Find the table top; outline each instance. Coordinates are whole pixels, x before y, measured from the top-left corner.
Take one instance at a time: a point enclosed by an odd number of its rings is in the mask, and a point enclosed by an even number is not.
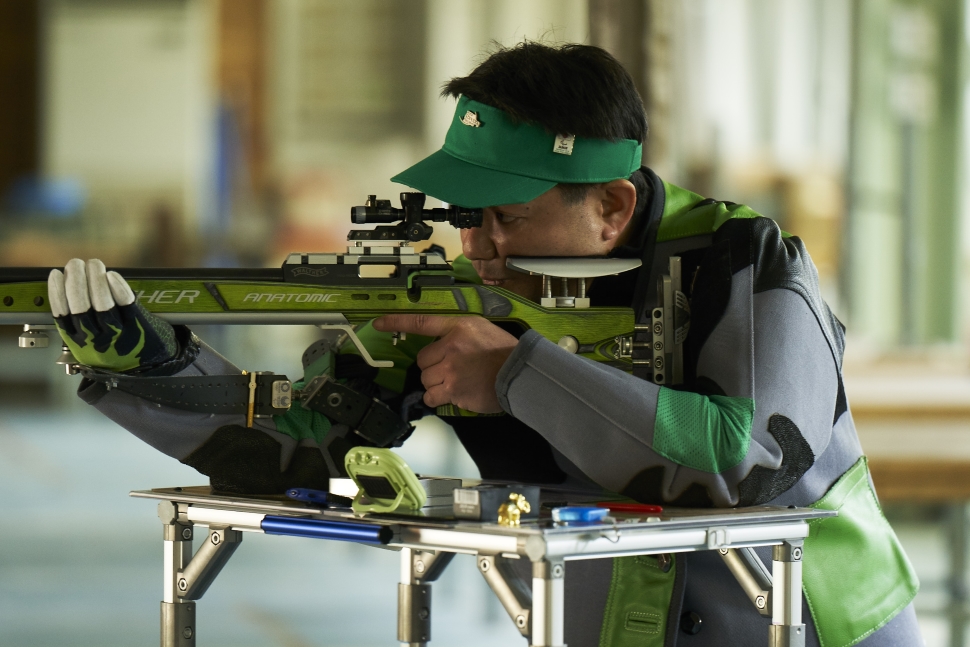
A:
[[[347,508],[327,509],[277,496],[268,495],[254,496],[214,493],[208,485],[133,491],[130,496],[188,504],[191,508],[248,513],[253,520],[261,515],[278,515],[340,521],[353,521],[392,526],[396,530],[392,546],[474,553],[487,552],[528,556],[533,559],[555,556],[566,558],[599,557],[718,548],[723,546],[776,544],[785,539],[804,538],[808,533],[808,521],[837,515],[834,511],[804,508],[764,506],[726,509],[666,508],[657,516],[613,512],[606,522],[587,524],[555,524],[545,508],[539,519],[525,520],[517,528],[491,523],[448,518],[439,511],[427,516],[422,511],[412,514],[355,514]],[[562,501],[563,493],[552,491],[549,496],[555,501]],[[250,530],[258,530],[258,522],[248,521]]]

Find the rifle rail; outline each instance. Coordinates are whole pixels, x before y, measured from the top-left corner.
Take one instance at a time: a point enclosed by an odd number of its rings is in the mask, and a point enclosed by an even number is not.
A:
[[[190,280],[284,282],[282,268],[108,268],[109,271],[116,271],[128,280]],[[46,282],[52,269],[63,269],[63,267],[0,267],[0,284],[26,282]]]
[[[153,312],[155,316],[173,325],[315,325],[344,325],[350,323],[342,313],[310,312],[289,313],[259,312],[188,313],[165,313]],[[34,325],[53,324],[54,320],[50,313],[0,313],[0,325]]]

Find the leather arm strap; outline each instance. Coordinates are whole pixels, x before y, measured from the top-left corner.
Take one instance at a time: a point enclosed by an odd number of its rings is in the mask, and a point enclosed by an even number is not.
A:
[[[158,404],[182,410],[203,413],[239,414],[247,415],[249,408],[251,374],[232,375],[165,377],[136,377],[100,371],[86,367],[81,370],[85,377],[103,383],[110,389],[115,389]],[[286,376],[269,373],[255,373],[256,390],[253,399],[253,417],[263,417],[286,414],[292,400],[292,385]]]
[[[247,417],[247,426],[252,426],[252,419],[286,414],[294,400],[302,400],[303,407],[323,414],[336,424],[344,426],[375,446],[386,447],[409,432],[411,426],[381,401],[364,395],[326,376],[314,377],[301,392],[295,392],[286,376],[269,373],[230,375],[169,377],[136,377],[84,367],[81,371],[85,377],[104,384],[109,389],[115,389],[158,404],[182,410],[203,413],[240,414]],[[250,396],[252,392],[252,407],[250,416]],[[255,391],[250,389],[255,382]]]

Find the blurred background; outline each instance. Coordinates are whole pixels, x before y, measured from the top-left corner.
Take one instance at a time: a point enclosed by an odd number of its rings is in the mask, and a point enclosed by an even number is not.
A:
[[[963,0],[0,0],[0,265],[60,266],[72,257],[100,257],[110,266],[278,266],[288,252],[341,251],[349,225],[348,210],[371,194],[394,199],[401,189],[387,178],[439,147],[455,105],[437,96],[444,81],[469,71],[495,47],[531,40],[604,46],[625,64],[642,92],[652,129],[644,160],[665,179],[711,197],[750,204],[804,240],[818,268],[825,297],[848,329],[846,387],[880,497],[923,582],[916,606],[929,647],[967,645],[967,501],[970,495],[970,238],[968,55],[970,12]],[[205,482],[196,472],[153,451],[76,400],[76,382],[52,365],[59,349],[18,350],[16,329],[0,327],[0,645],[156,645],[161,584],[161,538],[153,504],[126,498],[129,490]],[[390,552],[308,540],[249,536],[199,606],[200,645],[389,645],[395,636],[396,556]],[[435,588],[434,644],[505,645],[521,639],[468,560],[458,558]],[[299,356],[315,334],[309,328],[198,329],[204,338],[242,367],[300,375]],[[446,424],[428,420],[401,451],[418,472],[477,476]],[[457,234],[438,225],[434,239],[453,257],[461,251]]]

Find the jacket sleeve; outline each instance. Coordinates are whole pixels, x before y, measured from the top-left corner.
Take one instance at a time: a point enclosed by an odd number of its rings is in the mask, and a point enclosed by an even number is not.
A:
[[[213,487],[225,491],[245,493],[277,493],[292,487],[309,487],[326,490],[330,479],[340,471],[332,457],[323,450],[322,443],[331,427],[330,421],[322,414],[297,407],[291,408],[285,415],[254,420],[251,428],[245,426],[245,416],[241,414],[209,414],[186,411],[157,404],[117,390],[107,390],[102,383],[84,380],[79,389],[79,396],[113,421],[156,449],[196,469],[209,477]],[[177,376],[216,375],[239,375],[239,369],[206,344],[199,342],[199,355]],[[305,371],[323,370],[320,359],[328,350],[311,354],[313,345],[304,356]]]
[[[694,506],[752,505],[769,501],[794,485],[829,443],[834,421],[844,408],[840,376],[842,330],[818,295],[816,271],[799,239],[784,237],[773,221],[761,217],[728,221],[718,229],[698,265],[691,295],[692,323],[684,351],[689,377],[683,387],[666,388],[568,353],[532,332],[526,334],[499,374],[496,386],[502,408],[541,433],[552,445],[600,485],[642,501]]]

